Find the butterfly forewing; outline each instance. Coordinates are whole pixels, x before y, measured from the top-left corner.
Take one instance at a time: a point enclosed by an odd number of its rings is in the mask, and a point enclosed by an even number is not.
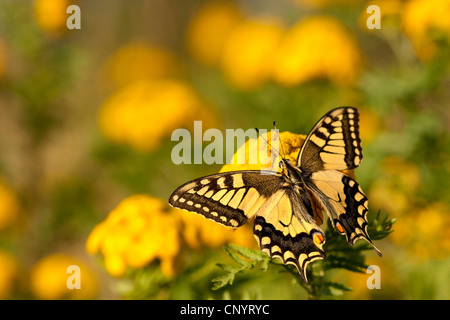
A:
[[[236,171],[232,172],[219,173],[193,180],[183,185],[174,191],[171,196],[168,203],[174,207],[198,213],[209,219],[230,227],[238,227],[244,224],[251,218],[252,218],[269,197],[279,189],[282,183],[281,175],[268,171]]]
[[[303,171],[312,172],[324,170],[343,170],[356,168],[360,163],[363,157],[360,137],[359,136],[359,114],[356,108],[348,107],[343,107],[332,110],[322,117],[313,128],[307,137],[297,159],[297,164]]]

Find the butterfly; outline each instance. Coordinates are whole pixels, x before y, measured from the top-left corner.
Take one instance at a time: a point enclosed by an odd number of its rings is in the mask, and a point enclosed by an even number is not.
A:
[[[317,122],[305,139],[295,163],[283,158],[278,162],[282,172],[266,170],[251,170],[224,172],[202,177],[183,184],[173,192],[169,199],[171,206],[200,214],[209,219],[229,227],[238,228],[254,218],[253,232],[260,248],[270,256],[279,258],[286,264],[294,264],[304,281],[307,282],[306,268],[309,263],[325,258],[324,245],[326,236],[317,223],[322,221],[321,208],[327,213],[335,230],[346,237],[347,242],[352,246],[359,239],[366,239],[381,257],[380,252],[373,244],[367,232],[368,222],[366,218],[368,211],[368,199],[355,180],[340,171],[357,168],[363,159],[361,141],[359,135],[359,113],[355,107],[339,107],[328,112]]]

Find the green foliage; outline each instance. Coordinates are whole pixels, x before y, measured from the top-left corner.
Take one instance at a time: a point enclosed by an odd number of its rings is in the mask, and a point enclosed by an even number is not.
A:
[[[265,253],[259,250],[255,250],[231,244],[225,246],[225,251],[233,260],[237,264],[218,264],[224,273],[212,279],[212,289],[216,290],[233,285],[234,282],[241,274],[253,272],[255,268],[264,271],[269,270],[273,272],[272,268],[277,269],[282,269],[292,275],[298,284],[306,291],[308,299],[335,298],[352,289],[342,283],[328,280],[330,271],[334,269],[343,269],[353,272],[365,273],[368,266],[365,262],[365,257],[364,252],[373,249],[369,243],[363,243],[359,242],[354,246],[349,246],[345,238],[334,231],[329,221],[325,232],[327,241],[324,246],[326,254],[326,258],[312,263],[308,267],[307,273],[308,277],[308,283],[304,283],[294,266],[281,264],[279,259],[272,259]],[[378,212],[369,222],[368,232],[373,240],[380,240],[386,237],[393,231],[391,229],[396,219],[389,219],[387,215],[383,216]]]

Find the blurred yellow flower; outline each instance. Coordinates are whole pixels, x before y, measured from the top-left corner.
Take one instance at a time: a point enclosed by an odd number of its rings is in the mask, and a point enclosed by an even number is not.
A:
[[[400,290],[401,284],[398,277],[395,273],[395,266],[393,266],[391,261],[385,259],[371,258],[375,256],[371,254],[365,262],[369,266],[373,265],[379,268],[379,278],[381,287],[382,290],[379,290],[369,289],[367,285],[368,280],[371,285],[373,279],[369,279],[374,273],[374,271],[371,272],[367,273],[367,269],[365,273],[353,272],[351,273],[342,271],[342,275],[346,280],[347,285],[353,290],[345,293],[345,298],[350,299],[376,299],[380,291],[385,290],[389,290],[391,293]]]
[[[282,40],[279,48],[275,54],[273,71],[274,79],[279,83],[283,85],[293,86],[317,78],[325,78],[330,80],[339,85],[349,85],[354,83],[358,78],[361,67],[361,58],[359,48],[355,40],[342,23],[333,18],[325,16],[315,16],[302,20],[289,30]]]
[[[104,136],[117,143],[129,145],[139,151],[151,151],[157,148],[164,138],[170,137],[173,130],[182,127],[192,127],[194,120],[204,120],[204,127],[213,122],[212,114],[206,109],[193,88],[184,82],[173,80],[156,80],[150,81],[135,82],[110,96],[103,104],[99,113],[99,125]]]
[[[175,209],[176,213],[182,222],[181,232],[185,241],[191,248],[195,249],[203,247],[219,247],[227,243],[231,243],[252,248],[256,248],[256,242],[253,235],[252,225],[250,224],[234,229],[221,225],[213,221],[207,219],[198,214]]]
[[[246,20],[235,27],[225,42],[222,60],[222,67],[225,75],[232,84],[241,89],[253,89],[268,81],[271,75],[273,53],[278,45],[284,30],[278,21],[268,19]]]
[[[303,7],[312,8],[324,8],[332,6],[336,6],[349,5],[357,4],[363,1],[364,0],[295,0],[293,1],[297,3]]]
[[[448,18],[450,15],[450,1],[446,0],[411,0],[407,2],[403,11],[403,15],[402,19],[404,32],[410,39],[415,49],[417,54],[420,59],[427,60],[431,58],[435,55],[438,48],[436,42],[436,38],[440,38],[445,37],[447,40],[450,39],[450,19]]]
[[[404,7],[404,2],[401,0],[374,0],[366,3],[359,17],[358,22],[359,28],[364,31],[371,32],[383,32],[388,29],[388,32],[392,32],[392,28],[398,29],[399,25],[400,15]],[[381,22],[381,29],[369,29],[367,26],[367,22],[369,18],[373,15],[373,12],[367,13],[367,8],[373,5],[377,5],[380,9],[379,11]]]
[[[180,241],[176,216],[170,212],[168,204],[163,200],[144,195],[133,195],[123,200],[109,215],[106,220],[96,226],[87,239],[86,247],[88,252],[92,254],[100,254],[104,255],[106,271],[115,277],[123,276],[128,267],[141,268],[158,258],[161,262],[162,270],[165,275],[171,277],[174,273],[174,261],[180,249]]]
[[[102,66],[100,74],[103,82],[115,89],[122,88],[134,82],[139,81],[166,78],[176,74],[178,66],[178,62],[176,58],[171,52],[164,48],[150,45],[144,42],[135,41],[121,47],[110,56],[106,60]]]
[[[414,209],[400,217],[396,225],[395,232],[392,233],[391,238],[395,243],[407,249],[409,253],[419,261],[424,261],[431,258],[446,258],[450,253],[450,210],[447,204],[438,202],[416,209]]]
[[[141,268],[156,260],[160,261],[161,271],[168,277],[172,277],[176,271],[176,262],[183,243],[194,249],[205,246],[210,247],[217,247],[229,242],[250,246],[254,241],[252,231],[245,227],[235,230],[222,226],[199,215],[170,207],[166,201],[146,195],[133,195],[123,200],[109,215],[105,221],[96,226],[87,239],[86,246],[87,251],[92,254],[103,254],[105,261],[105,268],[111,275],[119,277],[124,275],[128,267],[136,269]]]
[[[16,195],[13,190],[0,179],[0,230],[1,230],[11,225],[17,218],[19,214],[20,209],[18,200]]]
[[[0,250],[0,300],[9,298],[12,293],[14,285],[18,275],[18,263],[15,257],[6,251]]]
[[[67,11],[67,7],[71,4],[68,0],[34,0],[34,15],[36,22],[40,28],[42,30],[47,34],[52,36],[56,36],[60,35],[67,30],[66,22],[68,17]]]
[[[416,165],[396,156],[386,158],[382,161],[381,166],[382,173],[378,178],[371,186],[368,193],[371,204],[375,207],[388,212],[397,216],[411,209],[414,204],[415,195],[421,183],[421,175],[420,170]]]
[[[67,255],[57,253],[46,256],[35,264],[31,270],[30,279],[31,290],[38,299],[45,299],[49,300],[60,299],[93,299],[97,293],[97,282],[94,276],[88,268],[77,259]],[[67,282],[72,273],[67,273],[67,268],[72,265],[77,265],[80,269],[80,289],[68,289]]]
[[[217,65],[220,61],[226,38],[234,27],[243,18],[240,10],[234,1],[213,1],[205,3],[194,15],[187,30],[187,47],[192,56],[202,63],[212,66]]]

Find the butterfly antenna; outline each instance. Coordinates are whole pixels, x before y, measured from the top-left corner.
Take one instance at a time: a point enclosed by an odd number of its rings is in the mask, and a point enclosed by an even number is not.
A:
[[[281,155],[283,159],[285,159],[286,153],[284,151],[283,145],[281,139],[280,140],[280,136],[278,133],[279,143],[281,147],[282,156],[279,152],[280,157]],[[273,124],[273,126],[275,130],[277,130],[276,126],[276,122],[274,119]]]
[[[271,150],[272,150],[272,146],[262,134],[261,136],[258,128],[255,128],[256,131],[258,135],[258,137],[261,137],[266,143],[267,144],[269,145]],[[279,156],[281,156],[281,155],[277,149],[274,150],[278,153]]]

